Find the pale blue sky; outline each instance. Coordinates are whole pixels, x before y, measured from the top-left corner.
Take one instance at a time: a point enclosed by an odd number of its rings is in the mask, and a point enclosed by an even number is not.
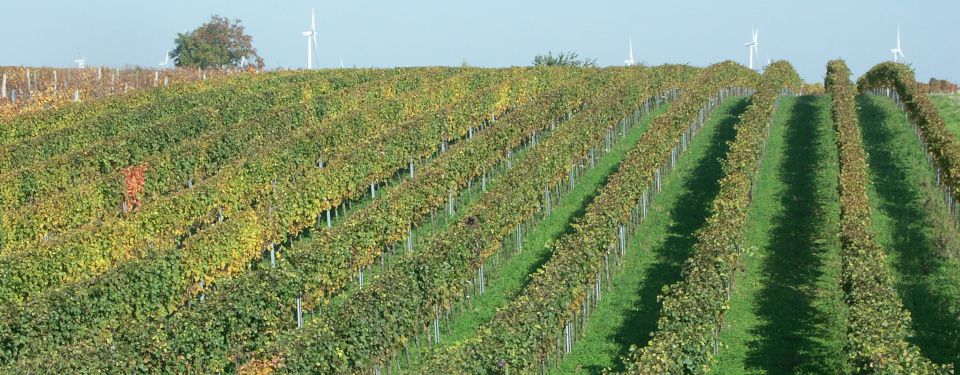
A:
[[[599,65],[620,65],[628,56],[628,38],[633,37],[635,61],[651,64],[688,63],[699,66],[729,59],[747,64],[751,26],[759,29],[759,58],[787,59],[807,81],[822,81],[827,60],[844,57],[857,77],[880,61],[891,60],[899,21],[903,51],[922,82],[934,77],[960,81],[960,0],[895,1],[891,0],[855,1],[829,0],[719,2],[715,1],[462,1],[440,0],[412,1],[314,1],[292,0],[255,1],[102,1],[0,0],[0,65],[72,67],[79,46],[90,65],[122,66],[126,64],[156,67],[179,32],[199,26],[213,14],[241,19],[268,68],[297,68],[306,67],[306,38],[299,33],[309,28],[311,7],[316,9],[320,56],[314,66],[339,67],[341,57],[346,66],[375,67],[437,65],[458,66],[465,60],[473,66],[494,67],[529,65],[535,55],[553,51],[575,51],[582,57],[596,58]]]

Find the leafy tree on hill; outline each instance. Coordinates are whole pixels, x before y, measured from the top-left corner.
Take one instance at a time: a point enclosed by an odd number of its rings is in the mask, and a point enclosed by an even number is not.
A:
[[[176,47],[170,54],[176,66],[187,68],[218,69],[240,66],[242,61],[244,65],[252,65],[262,69],[264,65],[263,59],[257,54],[257,50],[251,47],[252,37],[244,34],[244,27],[240,25],[241,20],[233,20],[213,15],[211,21],[190,32],[178,33],[175,43]]]
[[[596,60],[594,59],[577,60],[578,54],[574,52],[560,52],[557,56],[553,56],[552,52],[548,52],[548,55],[536,55],[533,64],[535,66],[562,66],[585,67],[596,67]]]

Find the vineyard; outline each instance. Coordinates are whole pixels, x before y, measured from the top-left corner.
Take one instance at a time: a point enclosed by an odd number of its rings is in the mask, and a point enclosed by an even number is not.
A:
[[[892,373],[947,374],[960,364],[960,144],[960,101],[948,94],[932,95],[904,64],[880,63],[855,82],[842,59],[826,64],[823,86],[804,83],[787,61],[773,62],[761,73],[729,61],[701,68],[684,65],[609,67],[419,68],[241,72],[5,68],[0,121],[0,373],[331,374],[465,373],[470,374]]]

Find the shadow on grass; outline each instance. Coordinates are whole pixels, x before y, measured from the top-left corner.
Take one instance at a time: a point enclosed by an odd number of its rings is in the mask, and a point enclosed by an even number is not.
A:
[[[575,205],[572,213],[568,215],[564,215],[565,219],[565,223],[562,231],[547,235],[546,243],[550,244],[565,236],[573,234],[576,230],[573,226],[585,215],[586,210],[599,194],[600,188],[608,182],[609,178],[609,174],[618,170],[622,160],[614,163],[612,170],[608,171],[601,181],[594,186],[592,191],[587,192],[579,201],[563,203]],[[523,280],[519,288],[516,288],[510,296],[511,300],[519,296],[533,280],[535,273],[547,263],[553,257],[553,252],[551,247],[551,251],[543,251],[537,257],[527,268],[524,272]],[[539,223],[537,227],[538,231],[544,225],[548,224],[546,220]],[[582,182],[575,187],[581,188]],[[560,213],[555,211],[552,216]],[[530,243],[525,240],[524,243]]]
[[[960,318],[949,312],[950,301],[925,279],[928,275],[937,273],[944,264],[938,257],[942,254],[932,243],[939,236],[956,235],[955,231],[947,231],[934,225],[935,220],[926,207],[924,190],[918,176],[925,172],[911,171],[911,161],[903,157],[903,151],[896,152],[905,147],[918,147],[909,128],[892,129],[890,125],[882,125],[888,121],[887,112],[877,103],[878,98],[858,97],[857,102],[865,150],[869,153],[868,160],[876,192],[880,201],[878,206],[892,221],[892,246],[884,247],[887,252],[897,254],[892,265],[900,275],[898,288],[905,307],[911,312],[915,334],[909,341],[918,346],[925,357],[937,363],[951,363],[960,367]]]
[[[693,253],[693,247],[697,240],[694,234],[703,224],[711,213],[712,202],[719,190],[719,180],[723,175],[720,162],[729,149],[728,141],[733,141],[736,134],[734,126],[739,122],[738,116],[745,111],[748,101],[742,100],[731,107],[729,117],[724,118],[716,125],[717,129],[709,141],[709,146],[699,160],[694,161],[692,171],[676,171],[683,173],[675,177],[682,178],[683,192],[667,213],[673,223],[667,231],[666,238],[660,246],[651,250],[657,255],[657,262],[651,265],[638,293],[640,297],[636,306],[627,313],[622,324],[610,339],[618,345],[620,350],[613,362],[618,364],[612,371],[624,371],[625,368],[619,357],[628,355],[631,345],[642,347],[646,346],[657,326],[661,304],[656,300],[664,286],[680,281],[683,264]],[[592,366],[583,369],[588,373],[601,374],[603,369]],[[654,201],[654,207],[661,205]]]
[[[569,214],[563,214],[562,219],[564,223],[561,231],[547,235],[546,243],[551,244],[562,237],[573,234],[576,230],[574,226],[585,215],[586,211],[600,193],[601,188],[607,184],[611,176],[618,171],[630,148],[624,148],[621,143],[614,146],[621,159],[611,163],[607,162],[615,155],[611,155],[612,151],[597,160],[596,168],[581,175],[581,180],[575,184],[575,189],[583,190],[583,183],[592,184],[591,190],[584,193],[576,202],[565,197],[561,201],[564,206],[555,208],[551,215],[537,225],[537,229],[541,229],[543,225],[556,225],[549,222],[556,221],[555,217],[561,217],[561,210],[565,210],[572,205],[573,211]],[[524,279],[520,287],[515,290],[510,299],[516,298],[528,286],[536,272],[546,264],[553,256],[553,251],[544,251],[526,269]],[[597,183],[591,182],[587,175],[596,176],[598,173],[602,175]]]
[[[751,334],[761,339],[747,343],[748,354],[745,362],[748,368],[759,369],[769,374],[793,374],[802,366],[806,372],[823,374],[839,371],[817,363],[820,358],[812,358],[813,353],[821,353],[825,351],[811,337],[823,319],[814,306],[811,291],[816,289],[818,280],[823,274],[824,261],[820,253],[828,251],[828,241],[817,241],[823,233],[821,226],[826,220],[822,203],[826,192],[818,192],[817,167],[826,156],[818,145],[818,139],[822,139],[824,130],[817,126],[817,97],[798,97],[791,117],[787,120],[783,156],[776,179],[786,187],[777,203],[781,209],[773,221],[769,246],[758,270],[766,281],[757,295],[757,318],[762,324],[751,330]]]

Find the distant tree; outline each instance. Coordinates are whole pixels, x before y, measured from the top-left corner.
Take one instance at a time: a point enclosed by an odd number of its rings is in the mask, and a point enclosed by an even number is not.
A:
[[[929,82],[929,93],[941,93],[942,91],[941,85],[941,81],[934,78],[931,78]]]
[[[264,67],[263,59],[257,54],[257,50],[251,47],[252,37],[244,34],[244,27],[240,25],[240,20],[230,20],[213,14],[211,21],[190,32],[178,33],[175,43],[175,48],[170,54],[176,66],[185,68],[220,69],[240,66],[242,61],[247,65],[252,65],[260,69]]]
[[[929,86],[928,93],[954,93],[958,91],[958,85],[947,80],[940,80],[935,78],[931,78],[929,82]]]
[[[578,54],[574,52],[560,52],[557,56],[553,56],[552,52],[548,52],[548,55],[536,55],[533,64],[535,66],[561,66],[584,67],[596,67],[596,60],[594,59],[577,60]]]

